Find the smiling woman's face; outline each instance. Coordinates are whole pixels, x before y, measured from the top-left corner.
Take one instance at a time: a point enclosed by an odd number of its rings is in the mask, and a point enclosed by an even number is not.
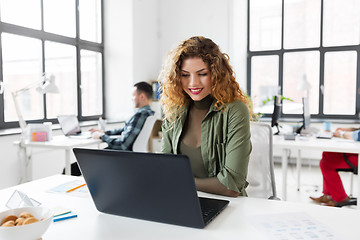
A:
[[[199,101],[203,99],[211,93],[211,80],[210,71],[206,63],[199,57],[193,58],[188,58],[183,61],[181,68],[181,82],[183,90],[190,96],[193,101]]]

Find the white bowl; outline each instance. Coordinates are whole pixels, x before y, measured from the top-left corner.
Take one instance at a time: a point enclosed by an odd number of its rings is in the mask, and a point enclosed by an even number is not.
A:
[[[14,215],[19,216],[21,213],[26,212],[30,213],[40,221],[38,222],[25,225],[10,227],[0,227],[0,239],[23,240],[39,240],[46,231],[52,222],[53,218],[53,211],[50,209],[42,207],[24,207],[22,208],[18,208],[5,211],[0,213],[0,224],[4,218],[9,215]]]

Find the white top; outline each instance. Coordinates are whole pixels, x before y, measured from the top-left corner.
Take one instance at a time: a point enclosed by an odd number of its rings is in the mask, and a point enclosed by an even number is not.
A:
[[[202,193],[198,195],[231,200],[229,206],[219,215],[204,229],[196,229],[117,216],[99,213],[96,209],[90,197],[78,197],[57,193],[49,193],[44,191],[59,185],[80,178],[72,176],[57,175],[9,188],[0,191],[0,210],[5,210],[5,204],[15,189],[22,191],[32,198],[42,203],[46,207],[63,206],[71,209],[78,214],[78,218],[71,219],[53,223],[46,232],[43,237],[44,240],[83,239],[89,240],[136,239],[168,239],[205,239],[210,240],[219,239],[269,239],[269,236],[260,231],[250,220],[256,218],[257,215],[261,215],[302,213],[316,220],[325,225],[332,231],[337,231],[342,237],[338,239],[359,239],[360,233],[359,223],[360,217],[358,210],[348,209],[333,208],[308,204],[297,203],[242,197],[234,198],[230,198]]]
[[[295,141],[293,140],[284,140],[284,136],[278,135],[280,136],[274,136],[273,141],[273,148],[279,148],[283,149],[284,148],[298,150],[296,149],[307,150],[315,150],[335,152],[356,153],[360,153],[360,142],[355,141],[351,139],[343,139],[334,137],[331,139],[318,139],[315,137],[297,137]]]
[[[101,144],[102,142],[101,140],[97,139],[90,138],[86,139],[77,139],[69,137],[67,137],[63,135],[58,135],[60,136],[54,136],[52,140],[51,141],[39,142],[26,141],[25,144],[26,147],[36,147],[43,148],[64,149],[71,149],[75,147],[79,147],[91,145],[96,144]],[[19,141],[15,141],[13,145],[19,145],[20,143]]]

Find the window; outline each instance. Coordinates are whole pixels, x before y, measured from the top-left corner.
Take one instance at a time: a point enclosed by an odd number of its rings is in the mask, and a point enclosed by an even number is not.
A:
[[[45,68],[47,73],[53,75],[56,80],[56,84],[59,89],[59,94],[46,94],[47,108],[47,116],[50,118],[56,118],[60,114],[78,114],[76,102],[77,102],[77,83],[76,60],[76,50],[75,46],[47,41],[45,41]],[[98,79],[101,80],[101,75]]]
[[[96,42],[101,42],[102,38],[101,37],[101,10],[100,1],[96,0],[79,0],[79,4],[80,32],[80,38],[84,40]]]
[[[0,0],[1,21],[4,22],[24,27],[36,29],[41,30],[41,0]]]
[[[101,97],[102,87],[102,83],[103,82],[99,81],[102,70],[102,63],[100,54],[92,51],[85,50],[81,50],[81,77],[82,81],[81,86],[82,92],[82,96],[81,96],[83,112],[82,111],[83,116],[96,115],[101,115],[102,111],[102,101]]]
[[[2,33],[1,37],[3,65],[3,80],[6,87],[4,93],[5,100],[4,103],[5,114],[4,114],[6,122],[17,121],[17,117],[13,100],[10,92],[12,92],[27,86],[33,82],[37,82],[42,71],[41,40],[12,34]],[[21,108],[24,119],[32,120],[36,119],[40,119],[44,117],[42,109],[43,103],[43,99],[41,95],[37,93],[35,87],[18,95],[18,101]]]
[[[44,31],[70,37],[76,37],[76,27],[75,4],[75,0],[43,0],[44,6]],[[61,21],[61,24],[58,22]]]
[[[65,114],[76,114],[80,120],[93,120],[104,114],[103,87],[103,61],[102,24],[102,0],[0,0],[0,41],[1,45],[0,52],[1,56],[0,79],[1,86],[4,86],[4,92],[0,96],[0,129],[18,127],[18,118],[12,96],[12,92],[31,86],[29,90],[23,91],[17,95],[17,101],[21,112],[26,122],[36,122],[51,121],[55,123],[58,115]],[[59,89],[59,94],[39,94],[33,85],[39,83],[44,72],[47,77],[53,76]]]
[[[249,20],[248,27],[249,40],[248,45],[248,92],[251,96],[254,103],[255,111],[263,113],[267,116],[272,113],[272,104],[265,104],[264,100],[276,94],[281,94],[294,102],[284,101],[282,112],[284,117],[299,117],[302,112],[302,97],[309,96],[310,110],[313,118],[358,119],[360,110],[360,102],[358,86],[360,86],[359,70],[360,32],[360,0],[270,0],[248,0],[248,7]],[[311,85],[307,91],[299,89],[300,83],[304,79]]]

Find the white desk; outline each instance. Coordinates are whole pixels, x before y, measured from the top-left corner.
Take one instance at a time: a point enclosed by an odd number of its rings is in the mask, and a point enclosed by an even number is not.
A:
[[[286,193],[287,181],[287,170],[288,158],[287,160],[288,151],[297,151],[297,157],[296,166],[297,168],[298,190],[300,186],[301,153],[301,151],[306,150],[313,150],[322,151],[352,153],[359,154],[360,159],[360,143],[352,140],[348,140],[336,138],[328,139],[318,139],[314,137],[306,138],[306,140],[300,140],[298,137],[295,141],[293,140],[284,140],[283,136],[278,136],[274,135],[273,141],[273,145],[274,149],[282,149],[282,172],[283,176],[282,183],[282,199],[286,201],[287,191]],[[360,175],[358,175],[358,193],[360,193]],[[360,204],[358,204],[358,208],[360,209]]]
[[[204,229],[196,229],[147,221],[111,215],[99,213],[96,209],[90,197],[84,198],[67,196],[63,194],[48,193],[44,191],[58,185],[79,178],[72,176],[57,175],[50,177],[27,183],[10,188],[0,190],[0,211],[5,209],[4,205],[15,189],[22,191],[31,197],[43,203],[43,206],[49,207],[58,206],[68,207],[78,214],[78,218],[71,219],[55,223],[53,223],[43,237],[44,240],[83,239],[89,240],[146,239],[166,240],[189,239],[205,239],[209,240],[240,239],[246,240],[251,239],[264,240],[270,238],[256,228],[249,220],[252,216],[256,215],[303,212],[325,225],[330,229],[339,231],[337,232],[344,237],[340,239],[352,240],[359,239],[360,233],[360,228],[358,227],[360,220],[360,215],[358,211],[353,209],[347,209],[333,208],[315,205],[289,202],[241,197],[235,198],[229,198],[201,193],[198,195],[205,196],[216,197],[230,200],[229,206],[219,215]]]
[[[102,141],[97,139],[91,139],[93,138],[88,139],[70,138],[62,135],[60,136],[54,136],[51,141],[43,142],[37,142],[27,141],[23,144],[20,143],[20,141],[15,141],[14,144],[18,146],[20,155],[21,157],[22,173],[24,181],[22,182],[31,181],[32,179],[32,155],[28,153],[27,149],[32,148],[40,148],[57,149],[61,149],[65,150],[65,174],[70,175],[71,171],[70,165],[71,167],[70,158],[71,150],[76,147],[82,147],[97,144],[99,148]]]

